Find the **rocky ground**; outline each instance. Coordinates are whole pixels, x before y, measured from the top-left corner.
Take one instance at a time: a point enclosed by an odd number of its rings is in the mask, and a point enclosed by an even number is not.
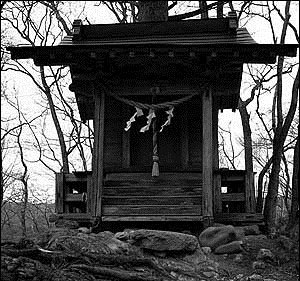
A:
[[[291,239],[282,235],[270,237],[261,234],[257,226],[243,227],[224,226],[220,225],[208,228],[197,237],[193,235],[173,232],[140,229],[134,230],[127,230],[117,233],[106,232],[92,233],[86,228],[71,229],[64,227],[55,227],[48,232],[35,239],[26,239],[16,243],[1,243],[1,280],[63,280],[152,280],[185,280],[189,281],[204,280],[227,280],[254,281],[258,280],[271,281],[290,281],[299,279],[299,238]]]

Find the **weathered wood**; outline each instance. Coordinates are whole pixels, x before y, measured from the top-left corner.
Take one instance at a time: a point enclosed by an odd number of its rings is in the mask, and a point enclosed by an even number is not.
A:
[[[224,201],[245,201],[245,193],[229,193],[225,194],[221,194],[221,200]]]
[[[211,217],[213,216],[213,207],[212,203],[213,199],[212,193],[213,185],[213,144],[212,121],[212,93],[211,89],[203,93],[202,104],[202,109],[203,131],[203,147],[203,159],[202,163],[203,167],[203,210],[203,215]]]
[[[102,199],[103,177],[103,160],[104,150],[103,146],[104,142],[104,106],[105,96],[103,92],[101,93],[99,90],[99,88],[94,97],[95,101],[94,129],[94,139],[93,162],[93,181],[92,204],[92,215],[101,217]]]
[[[126,181],[130,180],[142,182],[148,181],[153,183],[166,182],[166,183],[175,182],[194,180],[200,182],[198,181],[202,179],[202,174],[200,173],[178,172],[180,173],[160,173],[160,177],[158,179],[151,177],[151,174],[147,173],[107,173],[105,176],[105,180],[106,182],[113,181]]]
[[[64,175],[63,173],[57,173],[55,176],[56,187],[55,200],[55,204],[56,212],[59,214],[64,212]]]
[[[166,206],[158,205],[140,205],[142,206],[136,205],[109,205],[105,206],[104,204],[103,209],[103,216],[107,216],[114,215],[120,216],[141,215],[197,215],[202,215],[201,205],[184,205],[180,206],[172,205],[164,205]]]
[[[228,223],[233,222],[250,223],[262,223],[264,219],[263,216],[263,214],[257,213],[250,214],[248,213],[224,213],[220,214],[216,214],[214,220],[217,222]]]
[[[222,212],[222,207],[221,190],[221,175],[219,174],[215,174],[214,177],[214,213],[217,214]]]
[[[172,196],[168,195],[164,196],[136,196],[132,195],[126,196],[105,196],[103,193],[103,205],[198,205],[201,200],[201,196],[197,196],[193,195],[189,196],[183,196],[186,195],[180,196]],[[171,191],[170,189],[170,192],[172,195]]]
[[[164,186],[146,186],[142,185],[138,187],[104,187],[103,192],[103,196],[121,196],[119,195],[128,196],[138,195],[143,196],[171,196],[169,195],[178,196],[200,196],[202,195],[202,191],[200,187],[186,186],[179,187],[173,186],[168,187]]]
[[[77,193],[71,194],[73,193],[67,193],[66,195],[65,193],[65,197],[64,201],[67,202],[85,202],[86,194],[84,193]]]
[[[149,215],[145,216],[141,215],[129,216],[102,216],[102,221],[107,221],[105,222],[112,221],[127,221],[129,222],[134,221],[138,222],[141,221],[145,222],[154,221],[161,221],[159,222],[170,221],[178,222],[185,221],[191,222],[198,221],[203,221],[203,216],[196,214],[198,215]]]
[[[93,219],[91,215],[87,213],[65,213],[61,215],[62,218],[67,219],[71,219],[79,221],[89,221]]]

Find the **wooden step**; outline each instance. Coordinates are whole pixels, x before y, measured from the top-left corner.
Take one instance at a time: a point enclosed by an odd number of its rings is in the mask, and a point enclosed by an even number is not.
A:
[[[190,215],[201,215],[202,211],[201,208],[201,204],[197,205],[103,205],[103,213],[102,211],[103,216],[123,216],[144,215],[142,216],[155,215],[157,216],[162,215],[176,215],[181,216],[181,215],[185,216]]]
[[[169,195],[176,196],[202,196],[202,188],[198,186],[154,186],[128,186],[124,187],[116,186],[112,186],[108,187],[106,185],[103,189],[103,196],[121,196],[119,195],[126,196],[171,196]]]
[[[102,216],[102,221],[105,222],[112,222],[116,221],[127,222],[150,222],[148,221],[155,222],[162,222],[166,221],[181,222],[188,222],[203,221],[203,216],[199,215],[188,215],[190,216],[184,215],[177,216],[169,215],[156,215],[148,216],[150,215],[144,216],[139,215],[131,216],[110,216],[104,215],[106,216]]]
[[[202,200],[202,196],[197,196],[193,195],[191,196],[126,196],[121,195],[117,196],[104,196],[103,199],[103,205],[197,205],[201,204]]]

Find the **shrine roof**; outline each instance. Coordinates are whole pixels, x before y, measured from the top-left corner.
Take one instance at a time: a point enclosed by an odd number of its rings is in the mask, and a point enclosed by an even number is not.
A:
[[[74,58],[70,60],[70,56],[95,51],[100,53],[109,51],[113,48],[126,49],[163,47],[170,48],[193,48],[200,53],[205,54],[213,50],[230,51],[238,51],[244,54],[240,60],[245,63],[275,63],[277,55],[296,56],[298,44],[286,44],[282,45],[266,44],[257,44],[246,28],[238,28],[236,17],[227,17],[227,18],[158,22],[149,22],[122,24],[105,24],[85,25],[79,20],[74,21],[72,35],[65,36],[59,44],[55,46],[25,46],[9,47],[12,59],[20,59],[33,58],[37,65],[56,65],[63,64],[68,65]]]

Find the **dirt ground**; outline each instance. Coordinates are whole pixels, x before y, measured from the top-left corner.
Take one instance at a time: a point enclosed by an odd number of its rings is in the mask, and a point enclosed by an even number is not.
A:
[[[294,281],[299,280],[299,241],[294,241],[294,243],[287,245],[281,242],[284,240],[280,237],[272,239],[268,238],[264,235],[252,235],[244,237],[243,242],[245,251],[241,254],[219,255],[210,254],[208,257],[215,261],[219,264],[220,272],[223,277],[218,280],[232,280],[236,281],[238,280],[242,281],[251,280],[265,280],[272,281],[270,280],[283,281]],[[265,262],[265,268],[255,269],[253,267],[253,263],[256,259],[258,252],[262,248],[271,250],[275,257],[274,261]]]

